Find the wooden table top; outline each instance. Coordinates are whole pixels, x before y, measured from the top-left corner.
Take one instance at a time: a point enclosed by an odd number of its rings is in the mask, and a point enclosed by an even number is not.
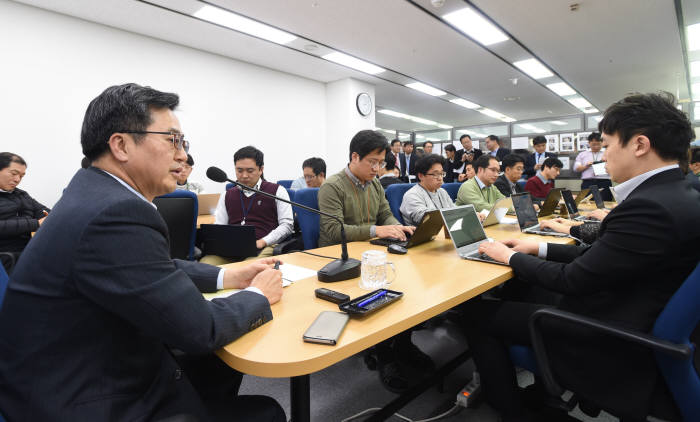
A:
[[[362,319],[351,318],[336,346],[304,343],[301,336],[322,310],[338,311],[338,305],[314,297],[314,289],[324,287],[357,297],[368,292],[359,288],[359,278],[333,283],[321,283],[314,277],[298,281],[285,288],[281,301],[272,306],[274,319],[217,351],[218,356],[230,366],[244,373],[264,377],[289,377],[309,374],[323,369],[439,314],[510,279],[513,274],[510,267],[461,259],[457,254],[451,240],[446,240],[441,233],[436,240],[410,249],[406,255],[387,255],[389,261],[394,262],[397,269],[397,278],[388,288],[404,292],[403,298],[381,310]],[[521,234],[517,224],[486,227],[487,235],[498,240],[525,237],[540,241],[571,243],[571,239],[528,235]],[[316,270],[327,264],[330,260],[298,252],[278,257],[284,262]],[[348,244],[349,257],[360,259],[362,252],[372,249],[386,251],[385,247],[372,245],[367,242],[353,242]],[[340,245],[316,249],[311,252],[336,257],[340,257]],[[237,262],[224,267],[243,265]]]

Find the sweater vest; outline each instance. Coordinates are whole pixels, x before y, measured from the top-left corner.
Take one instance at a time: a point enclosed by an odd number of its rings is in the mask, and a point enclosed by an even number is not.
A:
[[[242,193],[237,186],[230,189],[226,192],[225,203],[230,225],[240,225],[244,217],[244,209],[249,210],[245,219],[245,225],[252,225],[254,228],[257,241],[267,235],[278,226],[278,216],[277,212],[276,201],[273,199],[256,193],[249,197]],[[265,181],[261,181],[260,190],[269,194],[276,195],[279,185]],[[243,203],[240,202],[243,197]]]

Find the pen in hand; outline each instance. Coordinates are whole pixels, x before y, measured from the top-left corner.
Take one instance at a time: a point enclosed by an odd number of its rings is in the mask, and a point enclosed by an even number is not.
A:
[[[280,261],[276,261],[274,265],[274,269],[277,270],[279,270]]]

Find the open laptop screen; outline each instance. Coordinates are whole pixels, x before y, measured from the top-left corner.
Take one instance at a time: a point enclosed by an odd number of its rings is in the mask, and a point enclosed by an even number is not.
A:
[[[589,188],[592,195],[596,204],[597,208],[605,208],[604,200],[603,199],[599,189],[597,185],[590,185]]]
[[[575,200],[571,191],[567,189],[566,189],[561,192],[561,194],[563,199],[566,205],[568,212],[573,215],[578,213],[578,208],[576,204]]]
[[[442,212],[446,225],[455,244],[458,249],[464,246],[486,239],[486,235],[473,207],[468,205],[450,209],[443,209]]]
[[[531,198],[529,193],[522,193],[518,194],[514,194],[511,196],[521,230],[531,227],[538,224],[537,214],[533,206]]]

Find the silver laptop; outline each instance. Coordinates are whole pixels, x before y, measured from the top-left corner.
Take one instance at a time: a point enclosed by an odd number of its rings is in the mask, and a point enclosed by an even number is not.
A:
[[[534,208],[531,197],[529,193],[522,193],[518,194],[514,194],[511,196],[516,213],[521,232],[531,234],[543,235],[561,237],[568,237],[568,235],[546,228],[540,229],[537,213]]]
[[[505,216],[509,209],[513,206],[511,197],[506,197],[497,201],[493,206],[489,212],[488,216],[484,219],[483,224],[483,228],[491,225],[498,224]]]
[[[480,254],[478,250],[481,243],[491,241],[487,237],[475,211],[473,205],[466,205],[453,208],[440,210],[445,225],[450,232],[450,236],[455,246],[460,257],[465,259],[493,263],[501,265],[508,265],[497,261],[486,255]]]

